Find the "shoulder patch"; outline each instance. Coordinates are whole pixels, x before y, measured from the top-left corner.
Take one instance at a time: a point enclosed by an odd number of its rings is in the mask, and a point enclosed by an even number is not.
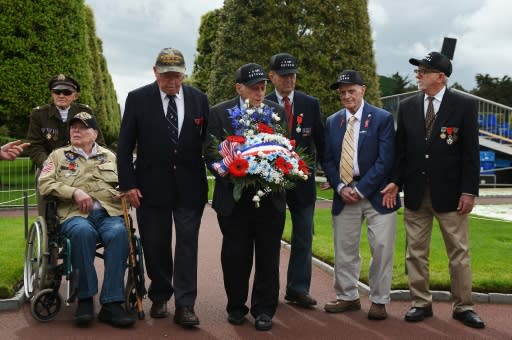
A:
[[[49,106],[49,104],[46,104],[42,106],[37,106],[32,109],[34,111],[39,111],[45,109],[47,109]]]

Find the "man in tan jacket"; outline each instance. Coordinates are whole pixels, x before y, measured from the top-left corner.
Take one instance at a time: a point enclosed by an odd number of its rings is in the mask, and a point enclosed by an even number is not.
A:
[[[98,283],[94,262],[97,242],[102,241],[104,248],[105,273],[100,300],[102,307],[98,317],[102,321],[115,326],[123,327],[132,325],[136,320],[122,308],[124,300],[124,276],[128,252],[128,238],[122,215],[122,207],[119,198],[119,192],[115,189],[118,184],[116,157],[112,152],[98,145],[96,139],[98,135],[97,124],[93,116],[87,112],[79,112],[70,121],[70,137],[71,145],[54,150],[45,162],[39,178],[39,188],[42,195],[52,195],[60,199],[57,212],[60,222],[60,232],[71,240],[72,252],[72,267],[78,270],[78,305],[75,315],[74,322],[81,325],[90,323],[94,315],[93,297],[98,291]]]

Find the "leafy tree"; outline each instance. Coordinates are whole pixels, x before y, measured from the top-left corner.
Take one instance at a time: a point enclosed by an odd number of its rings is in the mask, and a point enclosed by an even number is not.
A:
[[[450,86],[448,87],[455,89],[466,92],[468,92],[462,85],[457,82],[454,83]]]
[[[222,9],[215,9],[202,16],[199,31],[199,37],[197,43],[197,50],[194,62],[194,67],[190,82],[195,86],[203,91],[207,91],[210,74],[214,66],[212,63],[212,54],[215,49],[214,47],[216,40],[217,30],[219,26],[219,22],[221,15]]]
[[[476,95],[508,106],[512,106],[512,79],[507,75],[503,76],[501,79],[496,77],[492,77],[488,74],[483,75],[478,73],[475,78],[477,83],[477,88],[470,92]]]
[[[362,72],[367,86],[366,99],[375,104],[380,105],[380,93],[372,44],[367,7],[367,1],[355,0],[346,1],[324,0],[304,0],[300,1],[278,0],[225,0],[223,8],[213,15],[216,19],[203,18],[203,26],[207,22],[213,26],[207,35],[200,31],[200,46],[212,47],[211,61],[204,62],[196,58],[196,73],[207,68],[211,69],[206,89],[212,104],[228,99],[236,95],[234,88],[234,74],[238,67],[249,62],[256,62],[267,68],[270,55],[281,52],[290,53],[297,57],[299,65],[297,87],[319,98],[325,116],[340,109],[340,102],[335,92],[328,87],[344,69],[355,69]]]
[[[101,128],[106,141],[107,145],[111,145],[117,138],[119,133],[121,116],[120,112],[120,108],[117,102],[117,98],[110,74],[108,73],[107,64],[102,52],[102,41],[96,35],[94,18],[92,9],[88,6],[85,7],[86,19],[87,41],[90,52],[89,55],[90,60],[89,64],[94,75],[92,85],[93,103],[93,108],[96,114],[98,122]]]

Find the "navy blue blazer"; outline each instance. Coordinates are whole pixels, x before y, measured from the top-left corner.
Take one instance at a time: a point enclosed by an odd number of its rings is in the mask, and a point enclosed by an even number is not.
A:
[[[380,191],[389,183],[394,160],[394,142],[395,134],[393,117],[389,112],[371,105],[366,102],[364,104],[358,142],[358,164],[361,178],[355,187],[371,202],[374,209],[380,213],[389,213],[399,208],[400,202],[397,194],[397,206],[392,209],[385,208],[382,204],[382,195]],[[333,197],[332,214],[337,215],[341,212],[345,204],[336,190],[340,182],[339,165],[343,139],[346,129],[346,109],[342,109],[328,117],[326,123],[325,146],[323,169],[330,184],[334,190]]]
[[[206,202],[208,189],[205,166],[203,159],[203,149],[209,112],[208,100],[206,95],[193,87],[182,85],[185,113],[177,148],[173,147],[167,131],[168,123],[166,121],[158,84],[154,82],[130,92],[127,97],[120,132],[117,151],[117,157],[120,191],[126,191],[137,187],[142,192],[141,205],[166,206],[173,205],[177,199],[183,207],[195,209],[203,209]],[[136,160],[133,164],[133,153],[136,149]]]
[[[404,191],[404,204],[408,209],[417,210],[420,206],[427,183],[430,189],[433,208],[438,212],[445,212],[456,211],[461,193],[478,195],[479,189],[479,174],[480,170],[477,107],[476,101],[469,97],[458,94],[447,89],[445,93],[436,116],[431,137],[427,142],[425,137],[424,92],[409,98],[400,103],[398,114],[396,141],[396,159],[392,181],[402,187]]]
[[[292,189],[287,191],[287,200],[288,204],[311,204],[316,201],[316,185],[315,181],[316,169],[316,162],[321,163],[323,159],[324,143],[324,127],[318,99],[308,95],[300,91],[294,91],[293,104],[294,119],[290,139],[295,139],[297,148],[301,148],[309,157],[312,161],[310,165],[311,174],[307,181],[297,181],[296,186]],[[278,104],[278,99],[274,90],[265,98]],[[301,131],[297,133],[297,117],[302,116]]]

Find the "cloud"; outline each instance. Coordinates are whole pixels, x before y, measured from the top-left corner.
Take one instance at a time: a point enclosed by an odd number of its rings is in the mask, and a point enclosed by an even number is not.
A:
[[[440,50],[445,36],[457,39],[450,83],[458,82],[469,90],[476,86],[475,77],[477,73],[500,77],[509,73],[512,62],[512,45],[509,40],[512,35],[512,22],[510,18],[512,3],[507,0],[466,0],[462,2],[443,0],[420,1],[416,0],[368,0],[371,26],[378,73],[389,76],[397,72],[414,81],[413,66],[408,63],[410,57],[422,57],[430,51]],[[172,46],[181,50],[185,57],[188,74],[192,72],[201,16],[211,10],[222,7],[223,0],[108,0],[84,0],[93,8],[97,29],[97,34],[103,41],[104,54],[118,95],[119,102],[123,106],[126,95],[131,90],[155,80],[151,69],[160,48]]]

